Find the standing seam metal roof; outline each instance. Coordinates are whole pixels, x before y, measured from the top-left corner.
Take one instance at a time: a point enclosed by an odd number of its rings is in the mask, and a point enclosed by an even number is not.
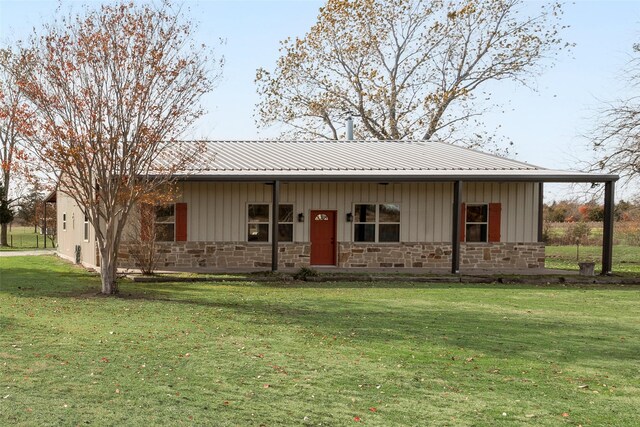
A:
[[[495,176],[544,180],[560,176],[563,180],[592,181],[608,181],[617,179],[616,175],[599,175],[580,172],[551,170],[521,162],[441,142],[356,140],[352,141],[299,141],[265,140],[261,141],[180,141],[171,143],[167,151],[161,156],[165,161],[158,159],[159,165],[168,166],[172,159],[199,143],[206,149],[178,175],[197,179],[242,176],[270,177],[279,175],[322,178],[367,176],[383,178],[409,176],[434,177],[441,178],[464,176],[477,178]]]

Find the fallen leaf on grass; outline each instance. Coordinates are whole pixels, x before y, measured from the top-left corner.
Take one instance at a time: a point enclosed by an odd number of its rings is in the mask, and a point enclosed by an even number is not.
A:
[[[585,389],[589,388],[589,386],[585,384],[583,385],[579,385],[578,388],[581,389]]]
[[[370,407],[369,409],[371,412],[375,412],[378,410],[374,407]]]
[[[562,412],[562,417],[569,417],[569,413],[568,412],[564,412],[563,414]]]
[[[270,386],[270,384],[265,384],[264,383],[263,388],[269,388]]]
[[[353,418],[354,422],[360,422],[362,421],[360,417],[356,416]]]

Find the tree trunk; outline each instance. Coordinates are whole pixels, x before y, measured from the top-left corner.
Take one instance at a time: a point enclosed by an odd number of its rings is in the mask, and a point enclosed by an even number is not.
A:
[[[117,278],[116,274],[117,270],[117,257],[107,249],[106,250],[101,248],[100,252],[101,254],[100,266],[101,282],[101,293],[107,295],[114,295],[118,293],[118,288],[116,280]]]
[[[7,247],[9,246],[8,241],[8,232],[7,234],[8,225],[6,224],[2,224],[0,228],[0,246]]]

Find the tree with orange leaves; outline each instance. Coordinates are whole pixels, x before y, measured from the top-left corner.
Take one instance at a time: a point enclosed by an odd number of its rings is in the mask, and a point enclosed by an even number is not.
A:
[[[124,228],[136,205],[154,201],[171,180],[171,175],[199,155],[200,147],[193,146],[190,151],[174,150],[176,138],[204,113],[200,103],[201,97],[212,89],[221,72],[222,60],[214,60],[204,45],[195,45],[192,38],[193,23],[188,21],[181,10],[176,10],[166,1],[160,5],[125,3],[103,5],[96,9],[86,8],[82,14],[57,19],[53,24],[45,26],[43,36],[32,38],[30,52],[33,68],[21,87],[34,108],[35,116],[30,122],[30,148],[57,177],[59,190],[68,195],[84,210],[95,231],[100,258],[102,294],[117,294],[116,274],[118,251]]]
[[[24,94],[20,85],[20,80],[28,70],[29,65],[24,54],[18,54],[9,49],[0,49],[0,180],[0,186],[3,190],[0,194],[0,204],[8,211],[11,204],[10,196],[14,189],[13,182],[16,174],[23,165],[22,162],[25,158],[25,152],[21,136],[26,130],[24,126],[31,114]],[[0,223],[0,246],[8,246],[7,235],[7,224],[3,219]],[[5,215],[5,219],[10,217]]]
[[[523,0],[328,0],[320,12],[317,22],[304,37],[284,40],[275,70],[258,69],[256,77],[260,99],[257,109],[258,125],[284,124],[286,134],[292,137],[338,139],[344,135],[341,125],[347,113],[357,116],[356,137],[365,139],[392,140],[408,139],[456,141],[469,146],[483,145],[482,132],[476,135],[468,129],[487,108],[486,102],[491,102],[490,83],[506,80],[527,84],[527,80],[542,69],[542,59],[552,58],[568,45],[560,37],[562,8],[555,1],[524,11]]]

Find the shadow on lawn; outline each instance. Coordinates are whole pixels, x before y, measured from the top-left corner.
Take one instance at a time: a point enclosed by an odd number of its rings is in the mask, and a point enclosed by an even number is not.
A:
[[[149,294],[141,294],[138,289],[133,289],[123,298],[161,300],[179,290],[189,294],[165,299],[171,303],[191,305],[230,312],[247,322],[268,329],[275,324],[300,327],[314,335],[347,337],[351,343],[362,348],[374,348],[379,345],[402,348],[435,345],[446,347],[452,352],[482,353],[505,358],[515,357],[542,358],[550,362],[588,360],[634,360],[640,352],[640,345],[628,343],[636,334],[636,329],[605,321],[587,321],[564,314],[559,317],[530,313],[525,309],[494,310],[479,301],[480,308],[467,298],[458,305],[450,301],[430,301],[428,293],[423,295],[427,304],[417,304],[411,299],[404,305],[401,300],[377,299],[375,295],[363,296],[360,302],[349,301],[344,298],[296,298],[283,302],[261,298],[246,300],[240,296],[234,301],[216,299],[215,287],[207,286],[162,283],[144,287]],[[454,289],[459,285],[421,284],[416,289]],[[509,286],[473,285],[476,289],[514,289]]]
[[[20,267],[11,267],[4,269],[0,274],[0,293],[16,294],[18,296],[32,296],[32,293],[45,296],[71,296],[78,291],[82,291],[86,292],[90,285],[92,289],[95,285],[96,292],[100,292],[100,281],[98,276],[80,268],[67,268],[63,270],[47,270],[36,265],[32,268]]]
[[[551,362],[583,361],[589,363],[610,360],[635,360],[640,352],[640,346],[635,338],[637,329],[614,322],[614,318],[592,319],[562,311],[561,306],[572,302],[564,298],[558,307],[547,310],[540,305],[529,312],[526,300],[517,306],[501,306],[499,300],[475,300],[473,294],[454,300],[450,298],[440,299],[435,294],[399,295],[365,293],[353,295],[331,294],[306,297],[300,290],[339,289],[376,289],[455,290],[466,291],[470,289],[524,291],[528,289],[567,290],[578,286],[544,285],[389,283],[372,282],[350,283],[241,283],[229,281],[220,283],[181,283],[123,284],[120,298],[200,307],[203,316],[214,318],[222,313],[234,322],[257,325],[264,330],[291,328],[291,334],[303,334],[315,337],[336,336],[347,341],[338,341],[334,344],[375,350],[378,346],[419,349],[435,346],[446,348],[451,353],[485,354],[501,358],[521,357],[542,359]],[[23,268],[12,268],[3,273],[0,292],[22,297],[54,296],[87,298],[87,292],[99,291],[99,278],[81,270],[46,271]],[[263,288],[264,292],[247,298],[247,292],[217,292],[221,287],[246,287]],[[294,289],[300,295],[280,299],[272,293],[274,288]],[[599,286],[595,289],[625,290],[638,288],[617,286]],[[589,289],[594,285],[579,287]]]

